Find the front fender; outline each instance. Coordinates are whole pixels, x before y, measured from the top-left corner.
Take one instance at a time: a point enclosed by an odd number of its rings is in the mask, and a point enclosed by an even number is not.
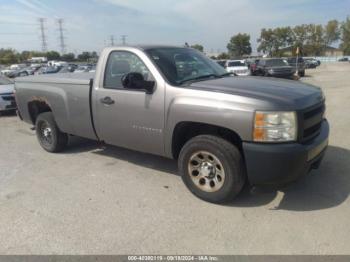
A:
[[[231,130],[238,134],[245,142],[251,140],[251,134],[254,112],[246,103],[235,103],[232,101],[226,101],[219,96],[225,95],[212,93],[212,96],[216,96],[216,99],[204,97],[182,96],[173,98],[169,105],[167,112],[166,130],[165,137],[165,152],[167,156],[172,156],[172,143],[173,135],[176,125],[182,122],[192,122],[208,124],[226,128]]]

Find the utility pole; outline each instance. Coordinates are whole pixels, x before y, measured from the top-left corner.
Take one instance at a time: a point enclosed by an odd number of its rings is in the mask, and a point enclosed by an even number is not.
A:
[[[63,19],[58,19],[57,22],[58,23],[59,37],[61,53],[62,55],[65,54],[66,49],[64,33],[63,25],[64,21]]]
[[[112,34],[110,37],[110,45],[113,46],[114,46],[114,37]]]
[[[122,45],[126,45],[126,41],[127,35],[121,35]]]
[[[45,30],[45,19],[43,18],[39,18],[39,27],[41,35],[41,42],[42,50],[43,52],[47,52],[47,42]]]

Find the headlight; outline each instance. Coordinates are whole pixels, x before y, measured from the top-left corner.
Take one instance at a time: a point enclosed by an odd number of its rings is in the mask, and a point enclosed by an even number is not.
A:
[[[253,137],[254,141],[259,142],[281,142],[296,141],[297,137],[297,120],[295,112],[265,112],[257,111],[255,114],[254,128]]]

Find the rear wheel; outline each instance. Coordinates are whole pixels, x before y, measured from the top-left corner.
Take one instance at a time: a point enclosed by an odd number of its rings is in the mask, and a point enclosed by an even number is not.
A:
[[[41,114],[37,117],[35,127],[36,125],[36,134],[39,142],[43,149],[49,152],[59,152],[63,150],[66,146],[68,142],[68,135],[60,131],[54,119],[52,112],[46,112]]]
[[[240,192],[243,187],[245,180],[244,164],[239,150],[231,143],[221,138],[209,135],[200,135],[189,140],[182,149],[178,160],[179,170],[181,172],[182,178],[185,184],[192,193],[198,197],[206,201],[216,203],[221,203],[230,201]]]

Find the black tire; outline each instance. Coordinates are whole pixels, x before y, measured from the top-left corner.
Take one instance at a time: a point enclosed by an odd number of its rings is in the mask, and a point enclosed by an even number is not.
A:
[[[244,185],[246,176],[245,173],[245,169],[242,157],[236,146],[221,138],[210,135],[200,135],[191,139],[185,144],[180,153],[178,160],[178,166],[184,183],[193,194],[203,200],[214,203],[223,203],[228,202],[234,198],[242,189]],[[200,189],[200,185],[196,185],[193,179],[193,174],[190,174],[190,166],[193,162],[192,157],[199,152],[207,152],[211,154],[220,161],[223,169],[224,177],[221,187],[216,192],[210,192]],[[202,174],[199,173],[200,180],[203,179]],[[202,166],[203,162],[198,164],[198,166]],[[210,181],[208,188],[212,186]]]
[[[37,117],[35,125],[36,129],[36,134],[39,142],[43,149],[49,152],[55,153],[63,150],[66,146],[68,142],[68,135],[60,131],[54,119],[52,112],[46,112],[42,113]]]
[[[300,70],[299,75],[300,77],[304,77],[305,75],[305,70],[301,71]]]

